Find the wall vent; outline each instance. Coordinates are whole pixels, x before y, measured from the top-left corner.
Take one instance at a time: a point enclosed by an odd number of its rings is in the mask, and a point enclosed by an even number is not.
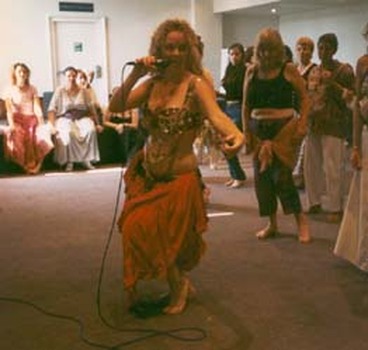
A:
[[[92,3],[88,3],[68,2],[59,2],[59,11],[68,12],[94,12],[94,4]]]

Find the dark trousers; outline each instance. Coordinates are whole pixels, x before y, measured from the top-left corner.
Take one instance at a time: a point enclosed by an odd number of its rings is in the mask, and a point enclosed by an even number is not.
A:
[[[276,213],[277,209],[277,199],[279,199],[285,214],[297,213],[301,213],[302,209],[298,191],[294,184],[292,170],[279,160],[274,154],[271,164],[261,174],[260,169],[260,163],[256,154],[253,162],[254,168],[255,189],[259,207],[259,212],[261,216],[269,216]],[[275,120],[259,120],[251,119],[249,123],[249,129],[255,136],[261,140],[272,140],[286,123],[290,120],[289,119]]]
[[[230,158],[226,158],[228,165],[231,178],[242,181],[246,179],[246,175],[244,171],[241,166],[239,159],[237,155]],[[225,108],[225,112],[230,118],[241,132],[242,130],[241,107],[241,102],[231,104],[226,104]]]
[[[260,163],[257,158],[254,161],[254,167],[255,189],[259,207],[259,212],[261,216],[269,216],[276,213],[277,209],[277,199],[280,199],[284,214],[301,213],[302,209],[298,191],[295,186],[292,175],[292,171],[277,158],[274,156],[272,163],[264,172],[260,173]]]

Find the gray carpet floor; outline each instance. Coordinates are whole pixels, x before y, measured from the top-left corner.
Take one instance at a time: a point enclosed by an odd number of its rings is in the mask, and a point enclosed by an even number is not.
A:
[[[246,163],[249,178],[245,187],[231,191],[223,185],[228,171],[202,168],[203,175],[211,190],[211,199],[207,211],[211,214],[209,229],[205,236],[209,248],[200,265],[190,273],[196,291],[183,314],[174,316],[156,315],[142,319],[126,311],[124,294],[121,282],[121,242],[119,234],[112,223],[120,178],[119,169],[110,168],[91,172],[53,173],[32,177],[20,176],[0,178],[0,298],[9,298],[8,302],[0,299],[0,349],[31,350],[82,350],[100,348],[81,342],[79,326],[65,318],[73,317],[83,322],[85,338],[113,349],[113,344],[126,343],[118,349],[189,350],[360,350],[368,348],[368,276],[350,264],[334,256],[332,252],[339,225],[327,223],[323,217],[313,217],[310,222],[314,240],[308,245],[298,244],[294,219],[280,213],[280,236],[266,241],[258,241],[253,234],[265,225],[264,219],[259,218],[254,193],[251,171]],[[96,304],[96,295],[101,263],[111,227],[113,231],[106,259],[101,289],[101,311],[106,321],[123,331],[112,330],[101,321]],[[154,300],[167,291],[166,283],[158,281],[140,283],[139,290],[146,300]],[[35,306],[12,302],[13,298],[22,300]],[[207,337],[201,339],[202,331]],[[120,207],[123,195],[118,201]]]

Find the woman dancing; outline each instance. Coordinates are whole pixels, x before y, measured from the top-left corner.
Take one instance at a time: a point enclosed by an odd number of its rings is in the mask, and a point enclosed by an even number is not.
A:
[[[137,281],[142,279],[167,278],[170,290],[170,304],[163,310],[167,314],[176,314],[182,312],[186,305],[190,284],[186,273],[196,266],[204,252],[205,246],[202,235],[208,225],[196,157],[193,151],[193,143],[202,126],[204,118],[208,118],[215,128],[223,137],[223,150],[230,155],[235,154],[243,144],[243,135],[217,105],[214,92],[202,75],[203,73],[197,35],[185,20],[177,19],[169,19],[160,24],[152,36],[149,56],[137,59],[133,70],[113,96],[109,106],[110,112],[121,112],[140,106],[144,115],[142,124],[149,135],[145,146],[132,160],[125,175],[126,197],[119,224],[122,235],[123,249],[124,285],[129,294],[131,303],[137,301],[136,288]],[[168,60],[167,67],[155,68],[156,59]],[[138,80],[147,74],[148,78],[136,87]]]

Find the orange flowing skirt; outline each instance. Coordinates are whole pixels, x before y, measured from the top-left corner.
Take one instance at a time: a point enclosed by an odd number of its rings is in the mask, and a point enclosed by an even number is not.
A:
[[[124,286],[128,289],[132,287],[141,279],[165,278],[169,267],[175,264],[181,271],[188,271],[194,268],[198,263],[205,250],[205,244],[202,237],[207,228],[207,218],[200,180],[197,172],[193,171],[188,173],[177,175],[172,179],[164,182],[148,182],[142,165],[143,154],[139,153],[132,160],[127,171],[124,176],[126,187],[126,196],[122,213],[118,223],[122,236],[123,252]]]

